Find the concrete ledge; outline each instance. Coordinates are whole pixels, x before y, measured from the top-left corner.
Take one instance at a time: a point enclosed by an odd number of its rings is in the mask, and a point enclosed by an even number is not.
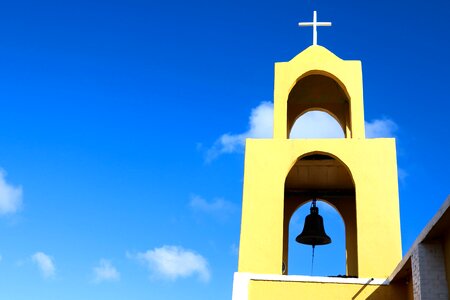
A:
[[[267,281],[273,281],[296,282],[306,282],[327,283],[350,284],[373,285],[388,285],[389,283],[387,279],[361,278],[352,278],[330,277],[315,276],[293,275],[284,275],[262,274],[251,274],[250,280]]]
[[[384,278],[350,278],[330,277],[314,276],[292,275],[261,274],[235,272],[234,275],[232,299],[235,300],[244,300],[248,299],[248,287],[250,281],[267,281],[290,282],[303,282],[324,283],[347,284],[358,284],[362,286],[370,285],[374,285],[378,286],[383,285],[389,285],[389,281]]]

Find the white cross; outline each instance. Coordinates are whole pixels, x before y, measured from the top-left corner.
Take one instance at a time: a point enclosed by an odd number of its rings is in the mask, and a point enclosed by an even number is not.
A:
[[[317,27],[320,26],[330,26],[333,24],[330,22],[317,22],[317,13],[315,10],[313,13],[313,22],[301,22],[297,24],[301,27],[312,26],[313,28],[313,45],[317,45]]]

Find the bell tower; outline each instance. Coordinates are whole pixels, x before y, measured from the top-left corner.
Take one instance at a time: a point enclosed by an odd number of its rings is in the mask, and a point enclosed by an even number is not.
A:
[[[268,278],[272,275],[282,275],[273,280],[289,280],[288,254],[288,244],[296,241],[289,241],[289,220],[297,208],[317,197],[334,206],[344,220],[346,243],[346,272],[348,276],[359,278],[387,278],[402,258],[401,245],[395,140],[391,138],[366,139],[365,135],[361,61],[342,60],[324,47],[313,44],[290,61],[275,63],[273,139],[247,139],[246,144],[241,228],[238,270],[235,276],[233,299],[245,299],[237,297],[236,290],[243,288],[244,283],[236,281],[240,274],[247,274],[248,278]],[[346,135],[344,139],[290,139],[289,134],[295,121],[301,116],[312,109],[326,112],[337,120]],[[248,293],[248,299],[260,299]]]

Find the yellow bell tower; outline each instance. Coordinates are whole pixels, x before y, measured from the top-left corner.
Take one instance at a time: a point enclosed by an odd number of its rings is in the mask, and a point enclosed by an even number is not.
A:
[[[359,285],[369,282],[369,288],[364,289],[364,293],[371,293],[382,286],[384,282],[402,258],[400,228],[395,140],[391,138],[366,139],[365,134],[361,61],[342,60],[322,46],[312,45],[290,61],[275,64],[274,102],[274,130],[272,139],[247,139],[246,144],[242,213],[238,271],[235,275],[232,300],[249,299],[351,299],[359,289]],[[296,209],[312,199],[314,195],[335,207],[342,217],[345,225],[347,275],[354,278],[330,280],[325,277],[299,276],[289,275],[288,256],[289,232],[289,221]],[[327,112],[339,122],[345,134],[345,139],[290,139],[289,134],[295,121],[310,110],[319,110]],[[320,285],[319,293],[309,294],[314,285]],[[383,292],[382,300],[393,297],[390,292]]]

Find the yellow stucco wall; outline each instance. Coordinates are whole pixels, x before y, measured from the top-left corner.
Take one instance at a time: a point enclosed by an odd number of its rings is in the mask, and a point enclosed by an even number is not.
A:
[[[277,139],[248,139],[246,145],[244,186],[238,271],[265,274],[281,274],[283,251],[284,189],[285,179],[289,171],[298,158],[306,154],[315,153],[329,154],[343,162],[348,168],[354,180],[356,196],[356,205],[358,272],[359,277],[387,278],[401,259],[401,245],[399,211],[395,143],[394,139],[317,139],[299,140]]]
[[[348,138],[365,138],[364,121],[363,96],[362,74],[361,61],[342,60],[325,48],[321,46],[311,46],[300,53],[289,62],[280,62],[275,64],[274,103],[274,133],[273,137],[276,139],[285,139],[288,135],[287,102],[289,97],[289,93],[297,82],[306,76],[314,74],[324,75],[335,80],[347,94],[350,104],[349,126],[351,126],[351,135],[347,133],[350,129],[346,130]]]
[[[322,154],[330,156],[341,163],[348,169],[354,184],[354,193],[348,203],[342,202],[336,207],[345,220],[347,251],[347,273],[362,278],[387,278],[401,259],[401,244],[395,139],[365,139],[362,74],[361,61],[343,61],[322,46],[311,46],[288,62],[275,64],[274,105],[274,139],[247,139],[246,146],[242,213],[238,271],[256,274],[282,274],[282,263],[287,257],[287,225],[294,208],[290,208],[286,201],[286,178],[298,159],[311,154]],[[408,287],[395,284],[387,286],[352,284],[251,280],[249,284],[249,299],[284,299],[408,299]],[[326,111],[338,120],[345,132],[346,139],[288,139],[288,134],[295,119],[306,111],[315,109]],[[331,82],[322,76],[333,79],[336,85]]]
[[[407,291],[406,286],[389,285],[389,286],[354,284],[326,283],[290,282],[268,281],[255,281],[251,280],[249,286],[249,300],[296,300],[300,299],[305,300],[349,300],[358,299],[381,300],[392,300],[407,299]]]

